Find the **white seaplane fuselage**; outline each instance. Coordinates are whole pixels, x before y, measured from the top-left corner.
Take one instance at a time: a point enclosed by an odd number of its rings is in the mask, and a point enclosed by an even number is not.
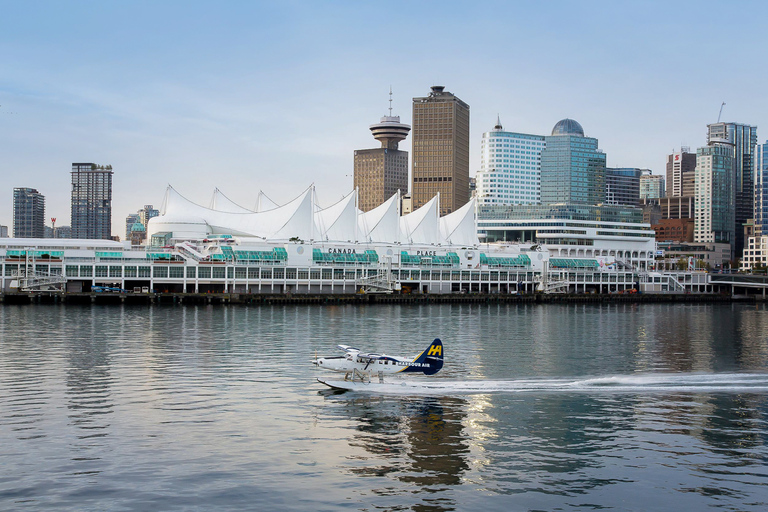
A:
[[[347,378],[358,376],[384,375],[402,373],[422,373],[428,375],[436,374],[443,365],[443,357],[442,342],[436,338],[429,347],[420,354],[414,358],[399,357],[382,354],[361,353],[358,349],[345,345],[337,346],[346,353],[341,356],[337,356],[316,358],[314,362],[319,368],[345,373]]]

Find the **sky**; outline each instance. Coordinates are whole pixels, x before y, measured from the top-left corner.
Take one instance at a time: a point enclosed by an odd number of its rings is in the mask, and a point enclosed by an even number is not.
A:
[[[390,86],[393,92],[392,113],[410,125],[412,98],[428,95],[431,85],[441,85],[470,105],[470,176],[479,169],[481,134],[492,129],[499,115],[505,130],[547,135],[558,120],[573,117],[606,154],[608,167],[646,167],[663,175],[667,155],[685,145],[694,149],[705,144],[707,123],[716,122],[723,102],[722,120],[756,125],[761,144],[768,135],[768,107],[766,58],[768,3],[743,1],[734,8],[720,2],[620,2],[610,1],[484,2],[162,1],[110,1],[24,2],[0,0],[0,225],[12,226],[12,188],[33,187],[46,196],[46,218],[57,217],[57,226],[69,225],[72,162],[89,162],[113,166],[113,234],[124,236],[124,217],[150,203],[159,208],[168,184],[193,201],[207,205],[215,188],[245,207],[254,207],[259,190],[278,203],[289,201],[314,183],[320,204],[330,205],[352,189],[353,150],[379,147],[367,128],[388,113]],[[399,147],[410,152],[410,137]]]

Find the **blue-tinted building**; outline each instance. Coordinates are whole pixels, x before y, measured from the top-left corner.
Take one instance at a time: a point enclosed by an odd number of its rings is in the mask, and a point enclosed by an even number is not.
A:
[[[754,170],[755,182],[754,213],[755,231],[757,235],[768,235],[768,140],[766,143],[761,145],[757,144],[755,148]]]
[[[545,147],[541,153],[541,169],[540,173],[541,199],[542,204],[560,203],[590,205],[603,204],[605,196],[606,155],[598,149],[598,141],[594,138],[586,137],[580,124],[573,119],[563,119],[555,125],[550,136],[545,137]]]

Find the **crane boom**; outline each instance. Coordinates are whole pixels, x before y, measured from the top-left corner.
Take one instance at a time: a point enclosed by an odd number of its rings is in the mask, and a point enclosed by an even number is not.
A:
[[[720,121],[723,109],[726,103],[724,102],[722,102],[720,109],[720,110],[717,121],[719,123]]]

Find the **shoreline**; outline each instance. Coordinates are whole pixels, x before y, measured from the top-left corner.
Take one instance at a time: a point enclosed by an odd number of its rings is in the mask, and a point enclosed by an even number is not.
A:
[[[336,305],[416,304],[487,303],[551,304],[566,303],[759,303],[767,301],[760,295],[692,294],[531,294],[524,295],[504,294],[370,294],[319,295],[299,294],[178,293],[92,293],[43,292],[39,293],[0,293],[0,305],[69,304],[116,305],[127,304],[150,305],[274,305],[297,304]]]

